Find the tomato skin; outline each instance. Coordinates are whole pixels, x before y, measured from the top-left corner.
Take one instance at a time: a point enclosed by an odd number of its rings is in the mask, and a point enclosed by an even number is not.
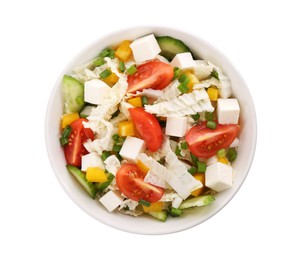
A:
[[[68,143],[64,147],[65,159],[66,157],[67,164],[79,167],[81,166],[81,157],[86,154],[88,153],[88,152],[83,145],[88,139],[94,140],[94,136],[93,131],[89,128],[84,128],[83,123],[89,121],[83,118],[80,118],[70,124],[72,130],[69,137]]]
[[[130,108],[129,111],[130,114],[133,122],[141,138],[144,140],[147,147],[151,152],[155,152],[156,151],[161,147],[163,140],[163,135],[161,127],[158,121],[155,116],[147,112],[142,108]]]
[[[160,90],[165,88],[166,86],[170,84],[174,76],[174,72],[173,67],[169,64],[162,62],[158,60],[152,60],[138,66],[136,71],[133,75],[129,75],[127,79],[128,85],[127,93],[131,93],[145,89],[150,88],[156,89]]]
[[[160,200],[164,193],[164,189],[150,184],[143,181],[145,175],[135,164],[129,163],[125,163],[127,164],[122,165],[118,171],[116,175],[116,183],[121,192],[127,197],[135,201],[144,200],[151,202],[156,202]]]
[[[214,155],[216,155],[217,151],[223,148],[227,148],[234,140],[237,136],[240,129],[239,125],[231,124],[225,125],[217,124],[216,129],[211,129],[206,127],[206,122],[203,122],[193,127],[186,133],[186,140],[188,144],[190,151],[196,156],[200,158],[209,158]]]

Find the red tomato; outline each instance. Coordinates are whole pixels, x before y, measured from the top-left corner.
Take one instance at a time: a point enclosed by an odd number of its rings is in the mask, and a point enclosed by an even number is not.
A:
[[[174,76],[174,72],[173,67],[169,64],[162,62],[158,60],[152,60],[138,66],[136,71],[133,75],[129,75],[127,79],[128,85],[127,92],[131,93],[148,88],[158,89],[162,89],[166,87],[166,86],[170,84]]]
[[[238,135],[240,127],[237,125],[232,124],[224,125],[218,124],[215,129],[211,129],[206,127],[206,122],[197,125],[193,127],[187,132],[186,136],[186,140],[188,144],[190,151],[196,156],[200,158],[208,158],[216,154],[218,150],[228,147]]]
[[[72,131],[71,131],[68,142],[64,147],[65,159],[66,157],[67,164],[79,167],[80,165],[81,167],[81,159],[82,155],[84,155],[88,153],[88,152],[83,145],[88,139],[94,140],[94,136],[93,131],[89,128],[84,128],[83,124],[81,124],[85,121],[86,123],[88,120],[81,118],[71,123],[71,125]]]
[[[154,152],[159,149],[162,144],[163,139],[163,135],[162,130],[158,121],[155,116],[147,112],[142,108],[130,108],[129,111],[133,122],[141,138],[144,140],[147,147],[151,152]]]
[[[144,200],[151,202],[156,202],[161,199],[161,198],[164,193],[164,189],[150,184],[143,181],[145,175],[135,164],[127,163],[123,165],[118,171],[116,175],[116,182],[118,187],[123,194],[127,197],[135,201]]]

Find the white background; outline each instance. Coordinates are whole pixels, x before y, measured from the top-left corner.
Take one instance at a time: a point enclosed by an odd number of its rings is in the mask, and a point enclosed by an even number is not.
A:
[[[298,73],[299,47],[298,32],[299,16],[295,1],[180,1],[116,1],[38,1],[29,0],[25,1],[0,1],[0,72],[1,139],[0,144],[1,162],[0,203],[0,259],[180,259],[188,257],[199,259],[299,259],[298,244],[299,221],[298,206],[299,175],[298,164]],[[204,223],[191,229],[171,235],[155,236],[146,236],[131,234],[110,228],[88,216],[72,202],[60,186],[53,173],[47,157],[44,138],[44,120],[47,102],[52,88],[59,74],[73,56],[88,44],[105,34],[125,27],[144,24],[170,26],[191,32],[209,42],[225,54],[240,71],[249,87],[256,107],[258,122],[258,140],[255,158],[247,179],[233,200],[219,213]]]

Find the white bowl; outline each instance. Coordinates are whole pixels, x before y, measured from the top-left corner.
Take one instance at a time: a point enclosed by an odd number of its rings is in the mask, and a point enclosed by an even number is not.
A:
[[[47,149],[50,161],[55,174],[65,191],[76,204],[88,214],[101,222],[118,229],[134,233],[145,234],[166,234],[181,231],[197,225],[203,222],[221,210],[233,197],[239,189],[244,181],[250,168],[254,155],[256,144],[257,133],[256,118],[254,106],[250,93],[245,83],[240,75],[225,56],[209,44],[197,37],[172,28],[154,27],[137,27],[127,29],[101,37],[78,54],[66,67],[59,77],[53,89],[48,105],[45,122],[45,134]],[[178,218],[169,217],[166,222],[160,222],[148,216],[135,217],[124,215],[118,212],[110,213],[96,200],[92,200],[65,168],[66,163],[63,151],[59,143],[60,131],[60,118],[63,112],[63,103],[61,89],[62,75],[70,73],[72,69],[92,59],[103,49],[108,46],[117,44],[125,39],[135,39],[148,33],[153,33],[157,35],[168,35],[183,40],[190,48],[195,55],[208,60],[222,68],[225,73],[230,79],[232,84],[233,94],[239,101],[241,109],[241,115],[240,120],[241,130],[239,138],[240,142],[238,150],[238,157],[233,165],[236,176],[233,187],[216,195],[216,200],[211,204],[207,206],[196,208],[192,211],[184,214]]]

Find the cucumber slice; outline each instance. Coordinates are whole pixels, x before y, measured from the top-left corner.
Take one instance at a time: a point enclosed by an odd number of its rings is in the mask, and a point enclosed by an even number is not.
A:
[[[166,210],[161,210],[163,211],[156,212],[152,211],[148,212],[147,213],[157,219],[164,222],[168,219],[167,218],[168,215]]]
[[[94,199],[97,192],[93,183],[88,181],[86,178],[85,174],[80,170],[76,167],[71,165],[68,165],[66,166],[68,170],[78,181],[88,193],[93,199]]]
[[[110,173],[109,174],[107,178],[108,180],[106,182],[96,183],[94,185],[96,190],[98,191],[102,191],[108,187],[111,183],[114,178],[114,175]]]
[[[95,106],[90,105],[86,105],[82,110],[80,113],[80,117],[85,118],[86,118],[91,114],[92,110]]]
[[[84,104],[84,85],[76,79],[70,76],[66,75],[64,75],[62,83],[62,90],[63,96],[65,103],[65,113],[71,113],[78,112],[83,108]]]
[[[166,58],[171,61],[177,53],[191,52],[188,46],[184,45],[186,44],[180,40],[173,38],[169,36],[158,36],[160,37],[156,37],[156,39],[160,47],[161,51],[160,55],[165,57]]]
[[[216,199],[211,195],[204,195],[200,196],[183,201],[179,208],[180,209],[184,209],[193,207],[204,206],[209,204],[213,202]]]

